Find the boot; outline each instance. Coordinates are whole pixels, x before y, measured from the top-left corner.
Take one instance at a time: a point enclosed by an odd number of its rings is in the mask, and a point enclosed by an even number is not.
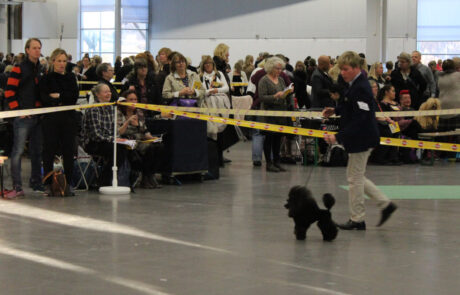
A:
[[[266,171],[269,172],[280,172],[279,168],[278,168],[271,162],[267,162],[266,167]]]

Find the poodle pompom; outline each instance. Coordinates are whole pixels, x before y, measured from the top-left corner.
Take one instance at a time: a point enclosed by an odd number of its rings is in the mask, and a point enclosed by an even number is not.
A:
[[[325,207],[329,210],[334,206],[335,202],[335,198],[329,193],[327,193],[323,195],[323,203]]]

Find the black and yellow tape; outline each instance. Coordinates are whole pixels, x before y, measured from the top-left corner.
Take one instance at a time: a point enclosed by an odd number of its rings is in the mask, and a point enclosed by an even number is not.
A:
[[[325,134],[335,134],[335,132],[286,126],[249,121],[232,119],[218,116],[206,115],[199,113],[192,113],[183,110],[188,109],[196,110],[200,112],[212,112],[219,109],[187,108],[147,104],[119,102],[119,105],[133,106],[139,108],[171,114],[196,119],[250,128],[276,132],[306,136],[311,137],[323,138]],[[420,148],[434,150],[457,152],[459,151],[460,145],[453,143],[446,143],[416,140],[401,139],[393,138],[381,137],[379,142],[383,145],[387,145],[410,148]],[[89,108],[106,106],[116,104],[114,103],[98,103],[95,104],[53,107],[0,112],[0,119],[49,113],[73,110],[80,110]],[[258,111],[257,115],[274,116],[274,113],[286,113],[282,112]],[[253,113],[242,113],[236,112],[233,114],[251,114]],[[311,114],[314,113],[321,115],[319,112],[307,112]],[[294,114],[297,112],[287,112]],[[234,111],[241,111],[239,110],[231,110]],[[302,117],[306,117],[304,114]]]
[[[138,104],[119,102],[120,105],[132,106],[148,110],[155,111],[196,119],[244,127],[276,132],[299,135],[311,137],[323,138],[327,134],[336,134],[336,132],[318,130],[287,126],[257,122],[233,119],[217,116],[207,115],[196,113],[185,112],[176,108],[147,104]],[[460,147],[458,144],[413,140],[381,137],[379,142],[383,145],[411,148],[420,148],[433,150],[458,152]]]
[[[309,118],[322,117],[322,111],[275,111],[257,110],[235,109],[204,108],[194,107],[161,106],[165,108],[174,109],[186,112],[205,113],[210,113],[226,115],[239,115],[244,116],[248,115],[259,116],[288,117],[303,118],[305,117]],[[426,116],[434,116],[451,115],[460,114],[460,109],[449,109],[445,110],[439,110],[417,111],[382,112],[376,112],[376,117],[403,117]]]

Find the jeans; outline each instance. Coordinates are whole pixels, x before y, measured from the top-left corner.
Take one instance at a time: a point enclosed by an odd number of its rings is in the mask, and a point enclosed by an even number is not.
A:
[[[252,142],[252,161],[262,161],[262,157],[264,144],[265,135],[261,134],[261,131],[258,129],[253,129]]]
[[[29,139],[29,153],[31,161],[31,171],[30,184],[34,185],[42,183],[42,175],[41,171],[42,165],[42,132],[40,120],[37,116],[33,116],[30,118],[22,118],[18,117],[14,119],[13,125],[14,139],[11,157],[11,172],[13,183],[13,187],[16,189],[22,189],[21,168],[21,159],[24,149],[26,140]]]

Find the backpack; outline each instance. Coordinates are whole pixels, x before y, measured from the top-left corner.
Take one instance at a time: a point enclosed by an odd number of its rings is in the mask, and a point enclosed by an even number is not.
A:
[[[348,155],[343,146],[339,144],[331,144],[333,145],[329,145],[327,150],[324,156],[323,157],[322,166],[334,167],[341,166],[347,166],[348,159]]]
[[[65,175],[62,171],[63,170],[55,170],[50,172],[44,177],[42,182],[45,183],[46,180],[50,177],[51,177],[51,182],[49,196],[52,197],[64,197],[71,196],[69,183],[68,185]]]

